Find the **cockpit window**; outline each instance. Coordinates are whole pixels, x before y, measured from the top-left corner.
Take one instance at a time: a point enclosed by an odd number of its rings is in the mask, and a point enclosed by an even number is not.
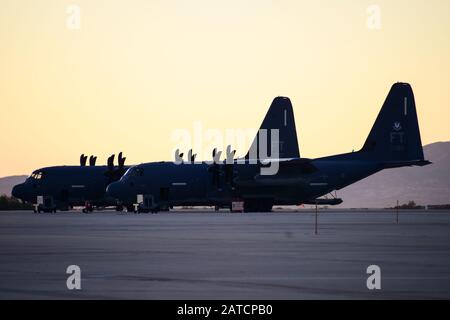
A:
[[[39,180],[43,179],[44,175],[45,174],[41,171],[35,171],[37,172],[33,172],[31,175],[31,178],[35,180]]]
[[[132,172],[132,176],[143,176],[144,170],[144,169],[140,167],[136,167]]]
[[[124,176],[135,177],[139,177],[143,176],[144,170],[142,167],[131,167]]]

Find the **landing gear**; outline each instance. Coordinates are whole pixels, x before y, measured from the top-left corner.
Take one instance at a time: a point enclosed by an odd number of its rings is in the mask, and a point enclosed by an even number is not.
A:
[[[69,205],[65,204],[61,205],[60,205],[58,209],[61,211],[69,211],[70,208]]]
[[[44,213],[56,213],[56,209],[38,209],[37,212],[39,213],[43,212]]]
[[[153,195],[146,195],[138,194],[137,197],[137,201],[138,202],[133,205],[134,209],[134,213],[156,213],[160,211],[169,211],[169,206],[164,203],[163,204],[159,204],[154,201],[154,199]]]
[[[34,203],[34,213],[40,213],[42,212],[47,213],[56,213],[57,208],[55,203],[52,197],[50,196],[37,196],[36,203],[35,205]]]
[[[244,201],[244,212],[270,212],[272,211],[273,201],[269,199],[250,199]]]
[[[37,214],[44,213],[56,213],[57,211],[57,209],[55,208],[44,208],[43,206],[39,205],[35,205],[35,208],[33,209],[33,213]]]
[[[85,202],[85,206],[82,211],[84,213],[92,213],[94,208],[93,207],[91,203],[89,202]]]
[[[136,214],[145,213],[150,213],[155,214],[159,212],[160,210],[160,208],[158,207],[147,208],[143,208],[138,206],[138,208],[134,210],[135,215]]]

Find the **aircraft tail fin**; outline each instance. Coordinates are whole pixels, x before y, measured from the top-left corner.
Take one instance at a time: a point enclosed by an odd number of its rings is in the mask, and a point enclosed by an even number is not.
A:
[[[259,158],[261,144],[267,142],[267,153],[274,157],[271,148],[271,132],[274,128],[278,130],[279,144],[279,158],[300,158],[300,154],[299,149],[296,129],[294,115],[292,105],[290,99],[286,97],[276,97],[273,101],[265,117],[257,134],[254,139],[250,149],[245,158],[250,159]],[[265,141],[261,141],[261,130],[266,130],[267,134]]]
[[[368,154],[372,158],[382,161],[388,165],[388,163],[424,163],[424,157],[419,128],[413,91],[410,85],[406,83],[396,83],[392,87],[361,151]]]

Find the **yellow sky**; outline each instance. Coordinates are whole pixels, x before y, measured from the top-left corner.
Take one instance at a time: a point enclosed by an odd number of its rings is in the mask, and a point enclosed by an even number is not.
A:
[[[124,151],[130,163],[169,159],[173,144],[170,136],[176,128],[192,129],[195,121],[201,121],[203,128],[258,128],[272,99],[279,95],[289,96],[293,102],[302,157],[314,157],[350,151],[361,147],[392,84],[397,81],[411,82],[415,91],[423,144],[450,139],[450,0],[389,0],[385,1],[325,0],[133,0],[129,1],[95,0],[0,0],[0,135],[1,157],[0,176],[29,173],[37,167],[64,164],[77,164],[80,153],[97,154],[99,163],[104,163],[109,154]],[[381,10],[381,30],[372,30],[367,27],[367,7],[376,3]],[[67,6],[77,4],[81,10],[81,27],[78,31],[67,28]],[[242,156],[246,150],[238,150]]]

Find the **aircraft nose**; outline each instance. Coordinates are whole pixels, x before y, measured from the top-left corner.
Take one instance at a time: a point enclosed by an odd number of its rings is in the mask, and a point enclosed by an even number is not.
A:
[[[25,187],[23,183],[21,184],[17,184],[19,185],[14,186],[11,193],[13,197],[19,199],[23,199],[24,197],[25,191]]]
[[[119,182],[113,182],[107,186],[106,193],[109,196],[115,199],[120,199],[121,194],[120,189],[121,191],[121,183]]]

